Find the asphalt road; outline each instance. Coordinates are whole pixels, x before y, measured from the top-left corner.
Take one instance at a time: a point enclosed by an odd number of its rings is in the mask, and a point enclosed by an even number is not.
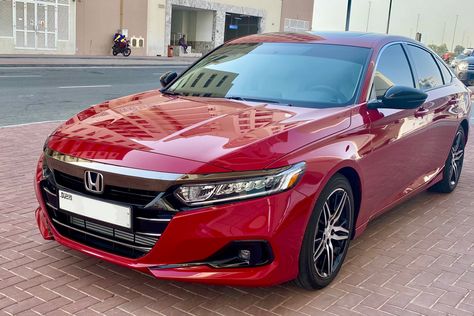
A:
[[[162,73],[172,70],[179,72],[183,71],[187,66],[154,66],[113,68],[100,66],[98,67],[62,67],[0,68],[0,126],[14,125],[35,122],[62,120],[70,117],[88,106],[119,97],[160,87],[159,77]],[[472,123],[474,124],[474,113],[473,111]]]
[[[125,67],[121,68],[95,67],[85,67],[81,68],[63,67],[0,68],[0,126],[14,125],[35,122],[61,120],[66,119],[88,106],[119,97],[148,90],[160,88],[159,78],[162,73],[172,70],[179,72],[184,70],[187,66],[162,66],[146,67]]]

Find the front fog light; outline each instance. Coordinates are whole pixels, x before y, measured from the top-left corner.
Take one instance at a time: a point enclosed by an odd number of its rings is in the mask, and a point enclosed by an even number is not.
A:
[[[275,174],[269,174],[267,169],[265,175],[248,179],[238,179],[214,183],[181,185],[174,194],[180,201],[189,206],[198,206],[244,199],[268,195],[281,192],[291,188],[298,182],[305,169],[305,163],[302,162],[291,166],[284,170],[276,169]]]
[[[251,255],[251,251],[246,249],[243,249],[239,251],[239,259],[246,261],[250,261]]]

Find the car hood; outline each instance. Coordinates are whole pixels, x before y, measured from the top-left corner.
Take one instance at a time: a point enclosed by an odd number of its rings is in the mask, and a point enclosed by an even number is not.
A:
[[[264,168],[276,160],[302,146],[350,127],[350,108],[313,109],[254,102],[247,102],[213,98],[191,97],[176,97],[164,95],[157,91],[150,91],[102,103],[85,110],[67,121],[54,132],[50,140],[50,147],[64,153],[88,159],[122,165],[132,165],[151,170],[173,172],[183,171],[190,172],[202,163],[214,167],[206,170],[220,171],[231,170],[254,170]],[[195,163],[192,167],[183,169],[184,160]],[[156,156],[150,155],[158,155],[163,158],[163,163],[156,163]]]

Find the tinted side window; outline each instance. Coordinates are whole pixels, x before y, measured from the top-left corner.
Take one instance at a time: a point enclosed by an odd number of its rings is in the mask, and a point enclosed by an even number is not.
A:
[[[445,84],[448,84],[452,82],[452,74],[448,69],[442,62],[437,59],[436,60],[441,70],[441,71],[444,81]]]
[[[374,79],[374,82],[372,90],[372,98],[381,98],[389,88],[395,85],[414,87],[414,83],[412,73],[405,52],[400,44],[396,44],[388,47],[383,52],[379,59]]]
[[[418,76],[418,80],[419,88],[423,90],[431,89],[443,85],[443,80],[439,68],[432,55],[427,51],[423,49],[410,45],[408,45],[410,53],[413,59],[414,64]]]

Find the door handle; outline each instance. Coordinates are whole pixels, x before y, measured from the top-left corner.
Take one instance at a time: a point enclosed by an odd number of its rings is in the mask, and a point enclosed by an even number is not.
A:
[[[421,117],[429,113],[430,111],[429,109],[425,108],[419,108],[419,109],[415,111],[415,117]]]

